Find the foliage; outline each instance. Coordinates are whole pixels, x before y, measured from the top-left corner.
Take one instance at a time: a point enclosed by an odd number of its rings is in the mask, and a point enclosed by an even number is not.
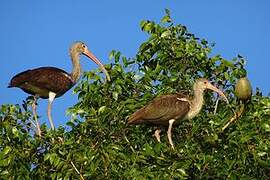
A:
[[[270,176],[269,134],[270,130],[270,98],[263,96],[258,92],[254,95],[249,103],[245,105],[245,111],[243,115],[228,127],[225,131],[220,130],[223,126],[233,115],[233,110],[236,111],[241,107],[233,92],[235,81],[247,74],[244,68],[245,60],[239,55],[231,60],[227,60],[218,55],[210,56],[213,45],[189,32],[185,26],[173,23],[170,13],[167,9],[165,14],[160,23],[149,21],[141,21],[141,30],[149,35],[149,39],[141,44],[135,57],[127,58],[117,51],[113,50],[110,55],[112,63],[106,66],[112,80],[105,83],[99,75],[99,70],[85,73],[83,79],[74,90],[78,95],[78,102],[74,107],[67,109],[72,118],[67,124],[69,131],[61,127],[54,131],[48,130],[45,124],[41,127],[43,136],[40,138],[35,135],[31,127],[32,116],[28,108],[30,102],[24,102],[23,107],[16,105],[2,105],[0,111],[0,126],[1,130],[0,149],[0,174],[3,179],[43,179],[47,178],[56,179],[199,179],[236,179],[240,178],[251,179],[265,179]],[[213,114],[215,99],[209,92],[205,95],[206,105],[199,116],[190,121],[184,121],[178,126],[173,129],[173,137],[175,145],[175,151],[169,146],[167,138],[164,134],[161,138],[162,143],[158,143],[152,136],[154,128],[147,126],[127,126],[126,122],[129,116],[156,96],[167,93],[180,92],[188,93],[183,89],[191,89],[193,82],[199,77],[205,77],[217,83],[219,87],[224,89],[230,100],[230,106],[220,101],[218,105],[217,114]]]

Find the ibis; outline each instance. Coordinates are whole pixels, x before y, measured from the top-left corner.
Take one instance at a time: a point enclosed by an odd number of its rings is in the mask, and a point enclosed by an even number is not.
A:
[[[80,77],[82,70],[80,63],[80,55],[85,55],[98,65],[99,65],[101,69],[105,74],[108,80],[110,80],[110,76],[103,65],[88,49],[87,45],[82,42],[75,42],[70,49],[70,55],[73,66],[72,72],[68,73],[61,69],[54,67],[41,67],[34,69],[27,70],[16,75],[12,78],[10,82],[8,87],[16,87],[21,89],[25,92],[34,96],[34,101],[32,105],[33,113],[34,117],[36,121],[37,131],[38,135],[41,135],[39,124],[37,118],[36,107],[36,103],[39,97],[45,99],[49,99],[48,102],[47,114],[51,127],[54,131],[54,124],[51,115],[51,109],[52,103],[54,99],[61,96],[75,85],[78,81]]]
[[[201,78],[197,79],[193,86],[194,95],[193,97],[189,97],[179,93],[163,95],[158,97],[153,100],[147,105],[138,110],[130,116],[128,120],[128,124],[142,124],[162,126],[168,126],[167,134],[169,142],[172,148],[175,148],[172,140],[172,126],[179,124],[183,120],[187,119],[191,119],[197,115],[201,110],[204,103],[204,99],[203,95],[205,90],[209,89],[216,92],[223,97],[228,104],[228,100],[223,92],[213,85],[205,78]],[[155,132],[155,136],[160,143],[160,136],[159,134],[161,130],[157,129]]]

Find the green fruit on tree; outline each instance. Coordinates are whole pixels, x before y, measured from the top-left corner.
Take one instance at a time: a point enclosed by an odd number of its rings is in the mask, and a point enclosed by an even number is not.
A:
[[[250,82],[247,77],[242,77],[244,78],[240,78],[236,84],[235,89],[235,93],[236,95],[239,99],[244,101],[250,99],[252,94],[252,88]]]

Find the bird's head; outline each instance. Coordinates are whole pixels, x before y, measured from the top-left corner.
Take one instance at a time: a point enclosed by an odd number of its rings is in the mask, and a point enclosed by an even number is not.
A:
[[[197,80],[194,85],[194,90],[198,90],[203,91],[207,89],[209,89],[218,93],[219,95],[223,97],[223,98],[226,102],[227,103],[229,104],[229,101],[228,100],[222,91],[215,86],[211,84],[208,80],[204,78],[201,78]]]
[[[70,52],[73,53],[77,53],[81,54],[87,50],[88,49],[85,43],[78,41],[74,43],[73,43],[70,49]]]
[[[110,81],[110,77],[107,71],[104,66],[94,55],[90,50],[89,52],[87,45],[84,43],[79,41],[77,42],[76,42],[71,46],[70,51],[71,56],[76,55],[74,56],[83,54],[89,58],[98,65],[99,65],[101,69],[106,76],[108,81]]]

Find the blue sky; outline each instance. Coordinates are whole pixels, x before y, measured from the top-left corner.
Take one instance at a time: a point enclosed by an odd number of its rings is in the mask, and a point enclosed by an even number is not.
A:
[[[118,50],[128,57],[133,57],[141,43],[147,39],[147,35],[141,31],[139,25],[140,21],[146,19],[158,21],[163,17],[165,8],[170,9],[175,23],[183,24],[193,33],[200,37],[216,43],[213,54],[220,54],[224,57],[230,59],[240,54],[247,59],[248,76],[251,81],[253,88],[259,87],[266,96],[270,91],[270,72],[269,68],[270,62],[269,58],[270,26],[270,1],[264,0],[259,1],[243,0],[227,0],[220,1],[212,0],[198,1],[194,0],[184,1],[145,0],[129,1],[120,0],[116,1],[109,1],[101,0],[97,1],[77,0],[54,1],[50,0],[43,1],[30,0],[26,1],[4,0],[0,2],[0,17],[1,21],[0,36],[1,69],[0,74],[0,104],[20,104],[28,95],[19,89],[8,89],[7,86],[12,76],[24,70],[42,66],[53,66],[61,68],[69,72],[71,71],[71,64],[68,50],[73,41],[79,40],[84,41],[92,52],[104,63],[109,63],[108,56],[111,50]],[[77,100],[77,96],[70,90],[63,96],[54,100],[52,113],[56,126],[66,123],[69,118],[65,112],[67,108],[73,106]],[[46,110],[47,106],[47,100],[39,100],[38,113],[41,117],[41,122],[47,122]],[[81,63],[85,71],[98,67],[86,58],[82,58]]]

